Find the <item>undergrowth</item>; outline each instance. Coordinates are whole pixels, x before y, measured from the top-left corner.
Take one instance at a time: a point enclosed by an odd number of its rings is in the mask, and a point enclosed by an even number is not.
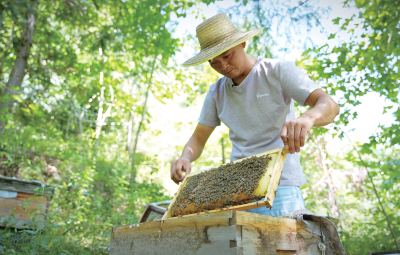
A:
[[[54,196],[49,204],[48,213],[40,213],[40,206],[33,210],[29,210],[27,205],[36,202],[32,198],[21,205],[31,220],[26,226],[18,227],[14,215],[5,219],[5,228],[0,229],[0,254],[109,254],[111,228],[115,226],[136,223],[145,203],[170,199],[162,194],[162,188],[157,184],[138,183],[133,191],[128,187],[121,188],[119,192],[103,197],[92,192],[84,191],[79,184],[71,189],[66,182],[56,188]],[[44,186],[39,192],[37,199],[43,198]],[[45,226],[42,219],[45,219]]]

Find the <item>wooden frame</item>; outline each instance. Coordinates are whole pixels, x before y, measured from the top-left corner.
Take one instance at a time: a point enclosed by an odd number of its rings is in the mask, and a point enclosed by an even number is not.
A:
[[[138,222],[139,223],[147,222],[148,219],[152,212],[153,213],[163,216],[165,214],[166,210],[165,208],[149,203],[144,210]]]
[[[211,210],[207,212],[202,212],[194,214],[190,214],[181,216],[182,217],[186,217],[201,214],[212,213],[230,210],[246,210],[264,206],[272,208],[273,203],[280,178],[282,170],[286,156],[289,151],[283,147],[282,147],[254,155],[259,157],[260,156],[269,155],[273,158],[268,165],[267,169],[267,173],[260,179],[259,187],[256,188],[254,192],[259,192],[267,186],[267,191],[263,202],[253,202],[241,205],[232,206],[223,209],[219,209]],[[185,177],[185,179],[179,187],[175,195],[162,219],[172,218],[172,208],[178,197],[180,193],[185,186],[187,181],[190,177],[209,170],[208,168],[204,170],[198,171],[190,174]],[[232,162],[236,163],[251,157],[240,159]]]

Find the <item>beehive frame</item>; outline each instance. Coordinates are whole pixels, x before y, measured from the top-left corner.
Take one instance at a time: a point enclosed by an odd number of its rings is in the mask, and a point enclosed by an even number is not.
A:
[[[229,210],[246,210],[265,206],[271,208],[272,208],[273,203],[280,178],[282,170],[286,156],[289,151],[283,147],[271,150],[258,154],[252,156],[258,157],[266,155],[273,157],[268,164],[265,176],[261,178],[258,188],[268,186],[268,188],[263,202],[253,202],[241,205],[237,205],[228,207],[221,209],[216,209],[205,212],[184,215],[178,217],[186,217],[201,214],[211,213]],[[186,185],[186,181],[192,176],[199,174],[210,169],[205,169],[191,173],[185,177],[185,179],[179,187],[175,195],[162,219],[163,220],[170,218],[172,218],[172,208],[178,197],[182,189]],[[251,157],[249,157],[233,161],[233,163],[236,163]]]

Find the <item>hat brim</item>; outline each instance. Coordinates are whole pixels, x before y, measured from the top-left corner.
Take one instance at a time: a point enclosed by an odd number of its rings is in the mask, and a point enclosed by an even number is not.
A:
[[[207,49],[202,50],[195,56],[189,59],[182,64],[182,66],[186,67],[198,65],[203,63],[214,58],[228,50],[244,42],[258,34],[264,28],[260,28],[245,32],[240,32],[233,35],[232,37],[228,38],[223,42]]]

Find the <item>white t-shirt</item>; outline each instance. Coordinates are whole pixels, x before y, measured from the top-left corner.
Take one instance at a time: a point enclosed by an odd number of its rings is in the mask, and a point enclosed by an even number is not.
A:
[[[310,94],[320,87],[316,84],[300,69],[290,62],[271,59],[259,58],[257,62],[243,82],[238,86],[234,86],[230,78],[222,77],[210,87],[205,99],[198,123],[213,127],[220,125],[221,121],[230,129],[229,135],[232,142],[232,147],[231,161],[250,156],[284,146],[280,136],[283,124],[288,121],[295,119],[294,100],[303,105]],[[287,186],[302,186],[306,182],[300,162],[298,153],[287,155],[282,172],[280,185]]]

